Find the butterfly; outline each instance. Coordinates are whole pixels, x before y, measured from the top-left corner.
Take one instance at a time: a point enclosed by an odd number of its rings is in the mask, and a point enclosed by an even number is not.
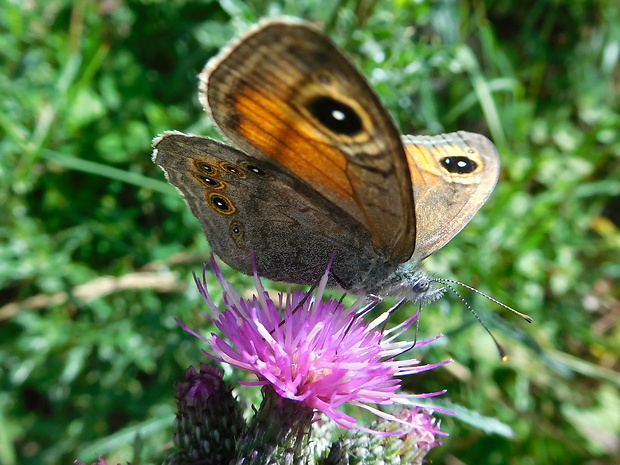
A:
[[[200,221],[215,253],[229,265],[246,274],[252,274],[254,262],[259,275],[275,280],[303,284],[316,284],[333,256],[329,283],[351,293],[381,297],[400,296],[420,303],[438,298],[444,290],[435,287],[420,263],[448,242],[468,223],[493,191],[499,175],[499,156],[493,143],[482,135],[463,131],[433,136],[401,136],[392,118],[368,82],[327,36],[309,23],[286,17],[264,20],[233,41],[206,64],[199,76],[199,99],[221,132],[235,147],[210,138],[169,131],[154,139],[153,161],[163,169],[169,182],[180,190],[195,217]]]

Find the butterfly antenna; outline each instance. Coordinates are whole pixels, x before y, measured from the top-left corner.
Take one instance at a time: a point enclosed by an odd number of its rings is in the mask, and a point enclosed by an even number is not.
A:
[[[497,304],[502,307],[507,309],[519,316],[529,323],[533,323],[533,318],[526,314],[518,311],[513,308],[490,296],[473,287],[458,281],[442,278],[432,280],[443,284],[450,283],[458,285],[463,287],[476,293]],[[452,286],[447,286],[454,292],[458,295]]]
[[[487,326],[464,298],[455,288],[446,282],[453,282],[456,284],[463,284],[458,282],[457,282],[446,279],[436,280],[440,282],[452,291],[463,303],[478,321],[490,336],[495,344],[500,356],[501,362],[506,362],[508,358],[507,354],[504,349]],[[487,297],[486,295],[474,289],[469,286],[463,286],[473,290]],[[493,299],[489,297],[489,299],[498,303],[505,307],[510,308]]]

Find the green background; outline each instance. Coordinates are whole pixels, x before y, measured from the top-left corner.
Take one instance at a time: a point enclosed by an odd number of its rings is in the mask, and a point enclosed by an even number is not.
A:
[[[293,14],[322,24],[372,82],[403,133],[434,133],[464,129],[488,134],[499,148],[503,171],[497,189],[468,227],[425,264],[435,275],[463,281],[535,318],[531,326],[488,300],[462,292],[509,352],[509,363],[501,364],[489,337],[454,294],[424,308],[420,328],[421,338],[445,332],[445,338],[415,354],[428,364],[454,357],[454,363],[405,381],[415,393],[447,388],[445,400],[461,406],[462,415],[440,417],[449,437],[427,457],[437,464],[620,464],[620,76],[620,12],[615,0],[447,1],[248,1],[133,0],[18,2],[0,0],[0,50],[0,463],[4,465],[91,462],[99,451],[111,462],[158,463],[170,443],[174,386],[186,367],[205,360],[200,343],[177,326],[174,316],[207,333],[211,328],[191,279],[210,251],[197,221],[150,160],[150,139],[169,128],[212,136],[217,134],[196,100],[197,75],[208,58],[234,36],[265,15]],[[251,294],[251,280],[227,269],[228,277]],[[232,382],[241,375],[226,372]]]

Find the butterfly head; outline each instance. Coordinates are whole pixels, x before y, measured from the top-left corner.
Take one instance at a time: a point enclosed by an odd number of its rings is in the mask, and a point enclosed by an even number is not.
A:
[[[385,280],[377,285],[370,293],[381,298],[393,296],[394,297],[403,297],[412,302],[423,304],[432,302],[442,297],[446,290],[446,287],[436,287],[437,280],[429,275],[421,266],[419,262],[412,260],[399,265],[393,273]]]
[[[424,304],[432,302],[442,297],[446,290],[446,287],[436,287],[435,284],[437,281],[429,276],[424,270],[419,270],[412,278],[407,287],[404,291],[404,295],[408,297],[410,300]]]

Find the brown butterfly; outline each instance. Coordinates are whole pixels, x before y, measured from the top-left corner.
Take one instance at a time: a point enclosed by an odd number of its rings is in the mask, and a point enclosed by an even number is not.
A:
[[[253,255],[260,275],[276,280],[305,284],[317,283],[334,254],[330,283],[352,293],[380,296],[399,295],[415,301],[431,300],[442,294],[420,266],[422,260],[443,246],[469,222],[491,193],[499,176],[499,158],[494,145],[484,136],[463,131],[435,136],[401,136],[391,117],[363,76],[326,36],[307,23],[291,18],[265,20],[231,43],[208,63],[200,75],[200,100],[221,131],[238,149],[206,137],[167,132],[155,139],[153,159],[165,172],[168,180],[182,192],[193,213],[201,223],[216,254],[232,267],[251,275]]]

